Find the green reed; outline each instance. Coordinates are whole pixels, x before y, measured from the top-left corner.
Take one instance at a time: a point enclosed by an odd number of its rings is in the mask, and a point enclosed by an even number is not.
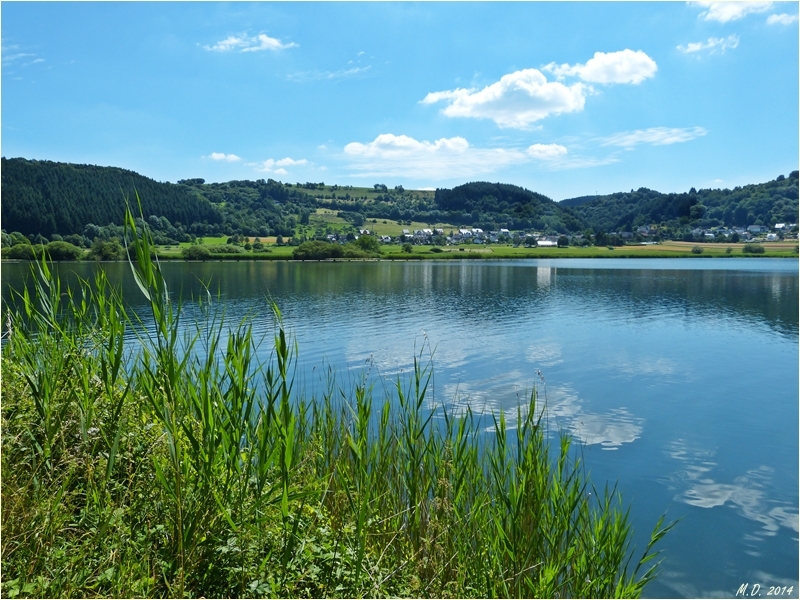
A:
[[[136,255],[130,266],[149,307],[147,316],[130,313],[103,272],[65,292],[45,261],[32,267],[32,293],[20,291],[5,316],[7,340],[2,353],[2,594],[11,597],[113,596],[508,597],[636,597],[656,574],[655,545],[672,526],[659,521],[639,559],[634,562],[629,517],[615,488],[598,494],[565,433],[551,443],[536,389],[517,410],[513,428],[503,413],[491,416],[494,426],[487,434],[470,409],[458,415],[444,407],[430,409],[432,366],[422,350],[415,355],[413,372],[376,391],[367,374],[344,386],[329,369],[323,391],[306,397],[295,389],[298,349],[273,305],[275,333],[271,358],[260,363],[250,320],[230,325],[211,294],[201,299],[200,317],[191,324],[165,285],[158,262],[150,258],[150,239],[128,214],[127,222]]]

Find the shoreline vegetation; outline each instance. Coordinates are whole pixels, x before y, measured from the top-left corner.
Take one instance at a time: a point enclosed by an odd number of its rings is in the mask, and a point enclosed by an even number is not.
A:
[[[151,244],[128,214],[126,224],[135,243],[131,265],[138,287],[149,302],[148,315],[131,314],[101,269],[74,289],[64,289],[46,261],[32,263],[33,292],[21,291],[3,316],[2,381],[2,594],[7,597],[389,597],[637,597],[658,572],[655,546],[673,525],[658,521],[644,550],[633,548],[629,515],[616,488],[595,489],[569,436],[561,431],[551,442],[545,408],[536,386],[513,414],[480,415],[430,407],[431,358],[416,352],[414,373],[375,385],[365,374],[346,387],[329,371],[327,388],[318,396],[304,397],[295,386],[298,348],[284,328],[275,305],[274,349],[265,364],[259,364],[252,324],[247,320],[231,326],[211,294],[202,300],[199,320],[184,329],[180,303],[170,296],[158,262],[150,258]]]
[[[798,258],[798,245],[795,241],[726,244],[722,243],[662,242],[658,244],[599,247],[547,247],[543,248],[493,244],[466,246],[379,245],[373,236],[362,236],[358,239],[367,241],[366,248],[352,243],[344,245],[320,241],[306,242],[298,246],[271,244],[258,249],[244,250],[244,245],[226,244],[220,239],[218,244],[165,247],[153,246],[152,252],[159,260],[168,261],[212,262],[217,261],[316,261],[343,262],[355,260],[487,260],[573,258],[726,258],[739,257]],[[64,242],[52,242],[46,245],[24,245],[21,250],[4,249],[2,261],[31,261],[41,259],[43,253],[51,261],[127,261],[128,255],[120,243],[104,242],[100,252],[84,251],[76,247],[63,250]],[[222,248],[227,252],[214,252],[213,248]]]

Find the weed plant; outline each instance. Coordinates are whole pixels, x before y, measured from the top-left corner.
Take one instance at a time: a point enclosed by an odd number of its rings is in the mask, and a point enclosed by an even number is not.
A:
[[[297,348],[281,323],[277,307],[273,353],[260,365],[250,322],[230,326],[205,298],[201,322],[184,325],[180,304],[170,297],[148,237],[127,215],[136,255],[131,264],[136,281],[149,302],[147,319],[128,312],[120,295],[99,268],[94,279],[65,290],[44,260],[32,267],[33,292],[20,291],[13,311],[7,308],[2,361],[2,595],[8,597],[386,597],[637,597],[656,573],[654,544],[670,529],[659,520],[640,559],[632,555],[630,519],[614,489],[600,494],[591,485],[565,433],[551,446],[536,391],[516,413],[516,429],[509,428],[504,413],[493,416],[493,432],[482,432],[476,415],[427,410],[432,366],[418,355],[411,376],[397,379],[379,396],[363,377],[347,391],[334,380],[320,396],[301,397],[294,387]]]

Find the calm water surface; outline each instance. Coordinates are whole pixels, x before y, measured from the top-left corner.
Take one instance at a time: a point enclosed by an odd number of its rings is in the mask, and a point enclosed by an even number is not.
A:
[[[256,331],[271,336],[274,323],[266,297],[276,301],[299,344],[301,372],[313,373],[304,383],[307,389],[322,385],[324,365],[333,365],[344,379],[364,372],[389,378],[412,369],[414,352],[433,353],[435,402],[460,408],[469,404],[477,411],[513,410],[543,373],[550,416],[583,443],[583,456],[596,486],[617,483],[630,510],[640,552],[659,515],[682,521],[663,542],[662,576],[645,591],[651,597],[733,597],[743,583],[761,585],[762,596],[773,586],[794,586],[792,598],[798,595],[798,261],[775,259],[575,259],[502,262],[206,263],[164,265],[171,290],[182,290],[184,299],[201,293],[200,279],[218,289],[229,317],[254,316]],[[134,307],[141,302],[126,265],[105,265]],[[3,263],[3,300],[9,285],[19,287],[26,265]],[[91,265],[61,265],[62,272],[91,273]]]

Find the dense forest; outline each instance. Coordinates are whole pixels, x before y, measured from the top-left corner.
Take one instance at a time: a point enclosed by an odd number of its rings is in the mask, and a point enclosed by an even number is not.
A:
[[[452,189],[437,189],[435,199],[440,212],[446,217],[445,221],[456,223],[475,224],[485,229],[494,230],[505,228],[518,230],[525,229],[532,229],[562,233],[578,231],[586,227],[585,223],[573,213],[570,208],[562,206],[545,196],[514,185],[482,182],[475,182],[459,186]]]
[[[242,181],[206,184],[203,179],[182,180],[175,184],[159,182],[125,169],[2,157],[2,228],[8,232],[18,232],[28,236],[83,236],[90,240],[115,234],[122,225],[127,200],[136,212],[136,193],[140,197],[142,214],[161,241],[186,241],[193,236],[241,234],[248,235],[292,235],[295,216],[314,209],[316,203],[311,196],[272,180]]]
[[[793,171],[785,178],[782,174],[772,181],[728,189],[690,189],[687,193],[665,194],[644,188],[602,196],[577,198],[566,200],[561,203],[571,206],[576,215],[595,231],[630,231],[636,227],[654,224],[671,231],[673,235],[678,235],[680,231],[697,227],[702,228],[760,225],[770,227],[779,222],[798,223],[798,171]]]
[[[376,184],[368,195],[360,195],[351,187],[345,193],[317,194],[319,206],[340,210],[346,218],[352,213],[357,224],[361,221],[359,216],[371,219],[389,219],[397,221],[415,221],[433,224],[438,223],[479,227],[486,230],[509,229],[538,229],[564,233],[580,230],[584,225],[571,211],[542,195],[514,185],[483,182],[472,182],[450,189],[437,189],[433,194],[415,190],[406,190],[400,185],[391,190],[385,184]]]
[[[319,208],[332,209],[356,227],[368,219],[389,219],[400,222],[446,223],[495,230],[503,228],[565,234],[634,231],[637,227],[657,225],[663,237],[682,238],[695,228],[759,225],[772,226],[777,222],[796,223],[798,219],[798,171],[768,182],[729,189],[692,189],[684,193],[665,194],[645,188],[601,196],[584,196],[556,202],[541,194],[511,184],[475,182],[433,192],[376,184],[371,188],[305,183],[290,184],[265,179],[208,183],[199,178],[163,183],[124,169],[2,157],[2,229],[8,234],[67,241],[86,248],[96,239],[120,237],[127,198],[135,211],[135,193],[141,200],[142,216],[150,226],[158,243],[186,242],[196,237],[240,234],[245,236],[294,235],[297,225],[308,223],[310,215]]]
[[[185,228],[194,223],[217,224],[222,222],[222,213],[207,200],[186,186],[157,182],[134,172],[118,168],[31,160],[2,158],[2,225],[8,231],[17,231],[26,235],[39,234],[49,238],[54,234],[64,235],[82,233],[88,225],[122,224],[125,211],[125,197],[135,206],[135,191],[140,195],[143,214],[166,218],[173,226]]]

